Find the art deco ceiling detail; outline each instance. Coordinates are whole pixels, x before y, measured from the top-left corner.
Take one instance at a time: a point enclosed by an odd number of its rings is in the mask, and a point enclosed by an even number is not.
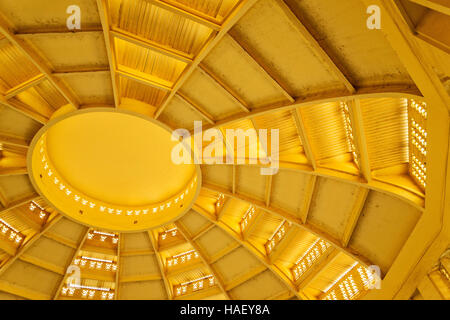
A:
[[[430,15],[448,17],[448,8],[433,1],[329,0],[79,0],[81,28],[68,31],[66,10],[74,1],[0,0],[0,299],[354,299],[448,297],[448,259],[442,254],[449,245],[448,165],[450,62],[448,43],[430,26]],[[174,166],[166,161],[170,129],[185,128],[192,133],[195,121],[201,121],[204,129],[279,130],[279,172],[274,175],[260,175],[265,165],[246,163]],[[367,28],[367,6],[374,4],[382,8],[382,29]],[[259,139],[244,146],[247,157],[254,150],[270,155]],[[134,118],[129,127],[113,125],[112,115]],[[370,289],[375,280],[369,265],[380,270],[382,290]],[[76,122],[77,115],[94,115],[100,112],[105,114],[86,123]],[[71,286],[73,269],[81,271],[80,283]],[[225,139],[219,147],[233,151],[234,139]],[[441,290],[430,292],[429,280]],[[127,172],[117,169],[126,164]],[[71,120],[74,124],[57,126]]]

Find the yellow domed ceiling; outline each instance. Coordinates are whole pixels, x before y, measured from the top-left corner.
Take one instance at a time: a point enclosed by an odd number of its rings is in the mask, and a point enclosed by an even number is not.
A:
[[[443,31],[450,24],[449,7],[443,0],[344,0],[80,0],[75,4],[68,0],[0,0],[0,299],[75,299],[98,300],[129,299],[281,299],[318,300],[379,299],[449,299],[449,172],[450,44]],[[236,146],[234,136],[210,143],[233,153],[230,163],[176,165],[170,155],[177,141],[170,136],[175,128],[194,135],[194,121],[201,121],[203,130],[215,129],[225,135],[228,130],[246,129],[249,137],[244,146]],[[270,166],[262,162],[252,163],[252,153],[275,162],[266,144],[278,140],[278,169],[274,175],[260,174]],[[370,27],[372,5],[380,10],[381,29]],[[266,142],[256,133],[265,128],[270,133]],[[206,151],[208,142],[193,150]]]

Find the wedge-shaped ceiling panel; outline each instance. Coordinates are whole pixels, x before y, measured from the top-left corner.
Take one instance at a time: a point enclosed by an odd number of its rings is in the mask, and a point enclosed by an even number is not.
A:
[[[99,71],[97,72],[91,72],[69,73],[59,74],[57,77],[67,83],[69,87],[73,90],[75,94],[79,99],[82,105],[99,104],[103,104],[110,105],[114,104],[110,73],[109,71]]]
[[[34,189],[29,180],[27,175],[14,175],[10,176],[0,176],[0,188],[3,192],[4,196],[8,202],[12,202],[18,200],[20,200],[28,196],[35,194]]]
[[[286,2],[297,16],[301,19],[328,53],[338,61],[354,83],[363,86],[395,84],[403,83],[412,85],[412,81],[402,63],[382,33],[367,29],[366,19],[370,16],[365,14],[367,9],[363,2],[359,0],[340,1],[328,0],[314,1],[286,0]]]
[[[365,257],[373,263],[378,265],[385,274],[399,253],[403,245],[408,238],[421,215],[420,211],[410,205],[391,196],[377,192],[371,192],[368,197],[364,208],[349,244],[350,247],[355,249],[359,252],[363,252]]]
[[[319,178],[316,183],[316,190],[312,199],[310,207],[310,211],[308,217],[308,221],[334,237],[337,239],[341,239],[349,216],[351,213],[358,194],[358,187],[354,185],[331,179]]]
[[[194,55],[199,51],[210,35],[212,30],[200,24],[169,11],[150,4],[149,2],[140,0],[112,0],[110,2],[112,22],[112,26],[124,30],[152,41],[160,45],[186,53]]]
[[[259,200],[264,200],[265,196],[265,188],[267,177],[260,174],[260,167],[244,166],[236,166],[236,192]]]
[[[119,298],[126,300],[163,300],[168,298],[164,285],[163,281],[157,280],[153,281],[121,283],[119,289],[120,294]]]
[[[197,69],[196,69],[180,89],[181,93],[197,105],[201,107],[206,111],[213,116],[214,119],[218,120],[237,113],[241,112],[242,110],[239,106],[227,93],[223,88],[218,87],[216,83]]]
[[[408,120],[407,99],[402,99],[385,98],[381,99],[365,99],[361,100],[361,108],[363,117],[365,134],[367,142],[368,153],[371,169],[374,170],[388,167],[403,164],[408,162]]]
[[[233,168],[231,165],[204,165],[201,167],[203,178],[203,183],[205,183],[219,186],[220,187],[231,190],[232,186],[232,182]]]
[[[264,270],[264,265],[253,255],[249,251],[242,247],[239,247],[219,260],[213,264],[213,268],[221,275],[225,284],[229,284],[234,280],[241,278],[245,278],[249,273],[251,274],[255,269]],[[239,263],[235,262],[239,261]]]
[[[6,270],[0,278],[0,289],[2,285],[1,282],[6,281],[21,288],[31,290],[41,296],[41,299],[51,299],[62,279],[62,275],[57,274],[28,263],[18,260]]]
[[[270,271],[267,270],[230,291],[230,295],[237,299],[237,300],[241,299],[258,300],[269,299],[275,297],[284,293],[287,289],[285,285]]]
[[[273,84],[272,80],[250,55],[235,42],[231,37],[227,35],[220,41],[203,61],[209,70],[235,91],[251,108],[255,108],[286,100],[286,98],[280,90]]]
[[[5,292],[0,291],[0,299],[3,300],[25,300],[25,298],[21,297]]]
[[[42,125],[26,116],[6,106],[0,104],[0,128],[2,133],[11,134],[25,139],[31,141],[36,132],[40,129]]]
[[[70,263],[73,256],[75,252],[75,250],[56,241],[49,239],[45,237],[41,237],[25,252],[22,257],[26,259],[30,258],[31,261],[35,259],[43,261],[47,264],[51,264],[64,272],[64,268]]]
[[[164,110],[159,117],[159,120],[172,126],[173,127],[191,130],[194,128],[194,121],[205,121],[204,117],[190,107],[189,105],[176,95],[167,105]]]
[[[25,34],[18,36],[32,44],[41,57],[44,57],[55,72],[64,72],[76,70],[96,70],[108,68],[108,59],[105,46],[105,42],[103,32],[99,31],[84,31],[86,32],[50,33]]]
[[[74,243],[79,243],[86,232],[86,227],[72,221],[66,218],[63,218],[57,222],[47,231],[46,235],[55,235],[61,237],[70,241]]]
[[[301,114],[305,124],[307,135],[310,140],[311,146],[316,159],[319,160],[325,160],[343,155],[350,152],[344,122],[344,118],[341,105],[337,102],[331,102],[317,105],[308,106],[300,109]]]
[[[120,275],[122,279],[133,278],[138,280],[139,277],[155,275],[155,278],[160,277],[160,272],[157,260],[155,255],[140,255],[138,256],[125,256],[121,257],[120,262],[121,266],[120,267],[121,274]]]
[[[5,39],[0,41],[0,61],[3,61],[0,65],[0,89],[4,94],[9,89],[11,89],[40,74],[39,71],[27,57],[16,47]]]
[[[275,0],[263,0],[256,3],[236,25],[230,32],[237,40],[241,44],[268,68],[272,71],[274,76],[282,81],[290,93],[296,96],[304,96],[315,92],[345,90],[342,84],[325,66],[302,37],[295,23],[290,20]]]
[[[196,234],[202,230],[208,225],[211,223],[205,218],[201,215],[192,210],[191,210],[187,213],[179,220],[187,230],[191,236]]]
[[[147,250],[151,248],[152,248],[152,246],[148,235],[145,231],[141,233],[125,233],[121,235],[121,239],[122,245],[121,249],[126,252],[127,251]]]
[[[279,208],[296,215],[299,213],[305,200],[306,190],[310,177],[308,175],[298,172],[280,169],[278,173],[273,176],[270,199],[271,206]]]
[[[206,253],[207,257],[212,257],[219,252],[225,250],[231,246],[235,246],[236,242],[234,239],[229,236],[226,232],[216,227],[207,232],[199,238],[196,242],[202,247],[204,252]]]

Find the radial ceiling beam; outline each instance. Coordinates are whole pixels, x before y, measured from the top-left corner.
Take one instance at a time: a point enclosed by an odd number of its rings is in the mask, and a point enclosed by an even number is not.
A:
[[[238,42],[236,38],[232,34],[228,34],[228,39],[230,39],[232,44],[237,50],[241,52],[242,56],[252,65],[255,65],[261,72],[264,77],[268,81],[283,94],[286,99],[292,104],[295,100],[285,87],[281,80],[276,78],[269,69],[269,68],[262,63],[261,59],[251,52],[249,48],[248,48],[242,43]]]
[[[157,119],[173,97],[176,93],[187,80],[195,70],[200,63],[238,21],[254,4],[258,0],[242,0],[225,21],[220,29],[213,38],[208,41],[193,61],[185,70],[174,86],[173,89],[164,102],[158,109],[155,114],[155,118]],[[145,0],[147,1],[160,2],[156,0]]]
[[[366,139],[363,120],[360,99],[355,98],[350,103],[349,110],[352,122],[352,127],[354,136],[354,140],[356,148],[357,153],[359,157],[358,161],[359,167],[360,172],[362,176],[367,182],[371,182],[372,178],[368,149],[367,139]]]
[[[31,119],[36,121],[41,124],[45,125],[48,121],[48,119],[40,114],[34,111],[27,105],[18,100],[6,100],[6,98],[2,95],[0,95],[0,104],[2,104],[26,116]]]
[[[322,231],[308,223],[302,223],[301,220],[289,213],[287,213],[279,209],[271,207],[265,207],[264,202],[244,195],[238,194],[232,194],[228,190],[215,186],[207,184],[203,184],[203,189],[215,192],[220,192],[231,198],[246,202],[252,204],[256,207],[266,211],[275,215],[290,222],[294,225],[315,235],[328,242],[339,250],[351,257],[365,266],[373,265],[369,259],[359,252],[347,247],[343,247],[340,241],[334,238],[325,232]]]
[[[265,191],[265,204],[267,208],[268,206],[269,208],[270,204],[272,189],[273,175],[268,175],[266,176]]]
[[[243,231],[241,230],[243,240],[247,240],[252,233],[255,227],[262,219],[264,215],[264,211],[260,210],[255,210],[255,216],[248,222],[247,226]],[[230,202],[230,200],[229,200],[226,202]]]
[[[168,301],[169,300],[173,300],[172,290],[170,287],[170,283],[168,280],[165,270],[164,264],[162,260],[161,256],[158,250],[158,246],[154,237],[153,232],[149,229],[148,233],[152,246],[153,250],[154,250],[157,261],[166,292]]]
[[[25,167],[10,167],[6,168],[0,168],[0,177],[7,176],[24,175],[28,174],[27,168]]]
[[[203,75],[207,78],[218,88],[223,92],[237,105],[245,112],[250,112],[250,110],[245,102],[229,87],[225,84],[204,65],[199,63],[198,68],[198,69],[202,75]]]
[[[119,80],[116,74],[117,66],[116,59],[114,51],[114,39],[110,32],[110,21],[109,8],[107,0],[97,0],[97,6],[100,18],[105,41],[106,50],[108,58],[110,72],[111,74],[112,85],[115,107],[118,108],[120,104],[120,95]]]
[[[279,6],[292,26],[298,30],[301,36],[306,43],[326,67],[327,69],[331,70],[339,80],[345,87],[349,93],[354,93],[356,90],[348,79],[343,72],[339,69],[335,63],[325,51],[318,42],[311,34],[304,25],[295,15],[286,4],[283,0],[276,0]]]
[[[181,223],[177,222],[175,222],[175,224],[178,229],[184,237],[189,244],[195,249],[203,263],[205,264],[209,271],[214,277],[217,282],[220,289],[227,299],[228,300],[230,300],[230,297],[228,293],[225,289],[225,286],[222,279],[221,279],[219,275],[214,268],[209,262],[206,258],[206,256],[203,251],[201,247],[196,244],[189,235],[188,231],[187,231]]]
[[[450,2],[447,0],[409,0],[409,1],[420,5],[428,8],[446,15],[450,16]]]
[[[358,191],[354,205],[346,223],[344,231],[342,238],[342,246],[347,247],[357,224],[358,220],[361,215],[369,193],[369,189],[362,187]]]
[[[219,209],[218,211],[216,208],[216,220],[219,221],[222,219],[223,215],[226,211],[230,204],[230,202],[229,201],[225,201],[225,202]]]
[[[117,255],[117,269],[115,275],[115,291],[114,300],[119,300],[120,297],[119,296],[120,293],[119,288],[121,280],[120,272],[121,268],[120,270],[121,264],[120,266],[121,260],[121,249],[122,241],[121,243],[122,237],[121,233],[118,233],[118,239],[116,257]]]
[[[69,266],[74,265],[74,261],[79,252],[83,246],[86,240],[87,236],[89,232],[89,228],[88,227],[83,237],[75,250],[75,251],[72,257],[69,262],[64,269],[66,271],[53,296],[53,300],[57,300],[58,299],[61,292],[61,290],[69,275],[69,273],[67,273],[67,268],[69,268]]]
[[[196,22],[216,31],[219,30],[221,26],[217,23],[200,16],[200,15],[195,14],[182,9],[161,0],[144,0],[144,1],[161,8],[182,16],[188,19]]]
[[[449,154],[449,137],[450,127],[449,118],[450,98],[445,88],[426,57],[409,26],[402,16],[401,10],[394,1],[380,0],[363,0],[366,5],[376,5],[381,9],[382,29],[374,32],[383,32],[390,44],[401,60],[411,77],[425,97],[428,106],[427,127],[427,173],[426,204],[425,211],[384,278],[382,284],[383,290],[372,290],[366,295],[367,299],[408,299],[417,287],[418,282],[428,271],[448,244],[450,231],[450,210],[447,197],[450,192],[445,180],[449,178],[442,174],[443,168],[448,168]]]
[[[199,231],[199,232],[192,236],[191,240],[194,241],[195,241],[201,237],[215,227],[215,225],[211,223],[206,227]]]
[[[317,180],[317,176],[312,175],[309,179],[308,184],[306,188],[302,207],[300,209],[299,213],[302,223],[306,224],[309,215],[311,204],[314,194],[316,186]]]
[[[29,203],[30,202],[34,200],[36,200],[40,198],[40,196],[36,194],[33,194],[33,195],[25,197],[25,198],[14,201],[9,204],[8,207],[4,208],[0,210],[0,214],[7,212],[13,209]]]
[[[23,40],[19,38],[4,19],[0,16],[0,32],[26,56],[42,74],[44,74],[46,77],[59,92],[73,107],[78,108],[79,104],[76,98],[72,94],[67,87],[54,76],[52,70],[48,68],[46,64],[38,54]]]
[[[237,170],[236,165],[233,164],[232,167],[232,193],[235,194],[236,192],[237,176]]]
[[[36,76],[35,76],[20,84],[10,89],[5,93],[5,97],[7,100],[26,90],[39,84],[45,80],[46,80],[46,76],[42,73],[41,73]]]
[[[316,160],[313,153],[310,141],[306,133],[306,130],[302,116],[299,109],[295,108],[292,112],[293,117],[296,125],[297,132],[301,141],[303,147],[307,158],[313,169],[314,170],[316,170],[317,166]]]
[[[9,134],[5,132],[0,132],[0,144],[5,144],[17,147],[28,148],[29,144],[29,141],[21,137],[16,136]]]
[[[184,103],[184,104],[204,118],[207,122],[213,125],[215,124],[215,121],[213,117],[207,112],[204,109],[197,105],[187,97],[180,92],[177,92],[176,97]]]
[[[8,261],[0,268],[0,276],[18,259],[20,258],[22,254],[28,250],[36,241],[40,239],[42,235],[43,235],[62,218],[62,215],[57,215],[41,229],[41,231],[32,236],[28,241],[26,240],[25,244],[21,247],[18,250],[15,255],[10,257]]]
[[[184,53],[184,52],[172,50],[164,47],[154,42],[139,36],[117,28],[112,27],[110,34],[115,38],[123,40],[149,50],[156,52],[185,63],[191,63],[193,59],[190,55]]]
[[[74,251],[74,253],[71,259],[67,265],[65,267],[66,272],[65,273],[62,279],[59,284],[57,289],[53,297],[53,300],[57,300],[59,297],[63,286],[69,275],[69,273],[67,273],[67,268],[69,268],[69,266],[74,265],[74,261],[77,256],[79,251],[80,251],[84,244],[87,238],[88,234],[90,230],[88,227],[87,230],[84,235],[77,247]]]
[[[171,87],[169,83],[163,83],[163,79],[156,79],[156,77],[153,77],[144,73],[124,66],[119,66],[121,67],[116,70],[116,74],[123,77],[157,89],[165,91],[171,91]]]
[[[199,206],[195,204],[192,209],[226,232],[236,241],[249,251],[251,253],[268,269],[280,280],[284,283],[288,290],[301,299],[301,297],[297,291],[291,279],[287,276],[275,265],[271,263],[266,255],[255,248],[252,244],[247,241],[242,239],[238,233],[237,233],[231,228],[226,224],[222,222],[218,222],[211,218],[210,214],[207,214],[205,210]]]

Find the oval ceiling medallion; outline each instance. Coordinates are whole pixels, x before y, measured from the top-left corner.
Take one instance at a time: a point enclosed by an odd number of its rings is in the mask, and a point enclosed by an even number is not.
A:
[[[159,122],[148,117],[128,111],[108,108],[91,108],[68,113],[52,120],[41,129],[33,139],[28,156],[28,169],[32,183],[38,192],[61,213],[86,225],[122,232],[144,230],[156,227],[170,222],[178,218],[190,208],[198,196],[201,185],[201,172],[198,164],[175,164],[171,159],[172,150],[180,142],[171,140],[171,130]],[[193,154],[185,145],[186,152]]]

